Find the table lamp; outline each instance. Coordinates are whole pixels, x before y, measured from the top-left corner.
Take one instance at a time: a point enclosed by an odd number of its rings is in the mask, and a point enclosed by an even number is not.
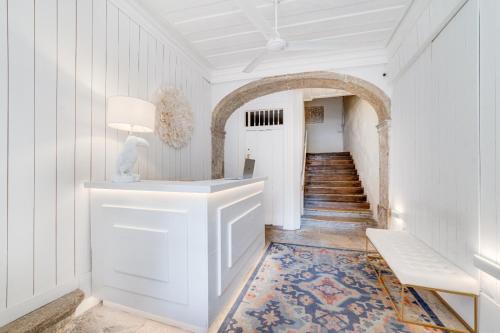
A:
[[[149,143],[143,138],[132,135],[132,133],[149,133],[154,132],[155,124],[155,111],[156,107],[151,103],[140,99],[123,96],[113,96],[108,99],[107,118],[107,127],[130,132],[124,143],[122,150],[118,156],[116,166],[116,172],[112,178],[112,182],[135,182],[140,180],[140,175],[133,172],[138,156],[137,149],[137,145],[149,147]]]

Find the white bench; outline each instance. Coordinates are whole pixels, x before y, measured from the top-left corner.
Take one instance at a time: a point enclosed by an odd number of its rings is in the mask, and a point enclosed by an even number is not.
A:
[[[413,324],[452,331],[463,332],[441,326],[425,323],[405,320],[403,302],[407,288],[430,290],[443,302],[468,330],[473,333],[477,332],[477,307],[479,291],[479,285],[478,281],[440,255],[420,240],[406,232],[370,228],[366,230],[366,248],[368,261],[375,270],[380,281],[392,302],[400,321]],[[439,296],[438,292],[459,295],[472,298],[474,303],[474,323],[472,328]],[[401,306],[398,308],[385,283],[381,271],[371,259],[375,258],[382,259],[390,269],[401,284]],[[380,256],[369,256],[369,242]]]

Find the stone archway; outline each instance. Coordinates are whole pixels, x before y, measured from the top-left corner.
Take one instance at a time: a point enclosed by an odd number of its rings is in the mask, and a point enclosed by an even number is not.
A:
[[[344,90],[365,100],[372,105],[378,116],[379,150],[379,201],[377,209],[379,227],[387,227],[389,203],[389,134],[390,112],[391,103],[389,98],[381,89],[366,81],[352,76],[331,72],[321,71],[275,76],[254,81],[239,88],[224,97],[216,106],[212,114],[212,178],[222,178],[224,174],[224,160],[225,126],[227,120],[233,112],[248,102],[256,98],[282,91],[307,88],[328,88]]]

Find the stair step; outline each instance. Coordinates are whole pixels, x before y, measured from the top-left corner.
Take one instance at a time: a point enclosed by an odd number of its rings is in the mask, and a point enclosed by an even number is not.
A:
[[[350,194],[351,195],[345,194],[305,194],[305,199],[310,200],[334,202],[366,202],[367,198],[366,195]]]
[[[360,209],[356,210],[352,209],[313,209],[306,208],[304,211],[304,215],[311,216],[327,217],[344,218],[372,218],[372,212],[367,209]]]
[[[306,170],[308,175],[312,176],[317,175],[337,175],[342,174],[353,175],[357,175],[357,173],[356,169],[348,169],[346,170],[342,169],[338,170],[332,169],[328,169],[324,170]]]
[[[340,187],[361,187],[362,185],[361,181],[357,180],[347,180],[345,181],[306,181],[305,184],[306,187],[327,187],[331,188]]]
[[[354,164],[336,164],[332,165],[307,165],[306,167],[306,171],[314,172],[317,171],[341,170],[355,170],[355,168]]]
[[[345,164],[350,165],[350,164],[354,165],[353,160],[349,159],[342,159],[326,160],[328,159],[322,160],[318,160],[312,159],[310,160],[306,160],[306,165],[309,166],[330,166],[343,165]]]
[[[309,209],[320,210],[344,210],[357,211],[361,210],[364,211],[370,209],[370,204],[367,202],[329,202],[305,199],[304,204],[305,208]]]
[[[352,161],[352,157],[350,156],[325,156],[315,155],[309,156],[309,154],[306,158],[307,161],[330,161],[339,160],[348,161]]]
[[[364,191],[362,187],[333,187],[313,186],[306,186],[305,189],[305,194],[358,194],[363,195]]]
[[[307,156],[351,156],[350,152],[327,152],[325,153],[307,153]]]
[[[350,217],[344,216],[346,217],[338,216],[328,216],[306,215],[306,214],[302,216],[303,221],[304,220],[322,221],[325,222],[333,222],[364,223],[371,225],[375,224],[375,222],[372,218],[368,217]]]
[[[355,174],[338,174],[336,175],[307,175],[306,178],[306,182],[329,181],[357,181],[359,180],[359,176]]]

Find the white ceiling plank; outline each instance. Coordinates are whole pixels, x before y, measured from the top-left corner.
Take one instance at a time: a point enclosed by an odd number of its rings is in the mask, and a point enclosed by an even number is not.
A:
[[[206,60],[212,69],[212,74],[216,71],[246,65],[264,49],[267,41],[262,32],[262,24],[272,26],[274,19],[273,0],[131,0],[151,14],[167,30],[174,30],[197,56]],[[404,16],[413,0],[281,0],[279,4],[279,17],[278,24],[281,37],[288,41],[317,41],[329,48],[334,47],[336,52],[290,52],[274,55],[264,61],[259,67],[281,61],[296,61],[314,56],[329,56],[346,54],[353,50],[365,49],[367,53],[384,48]],[[247,7],[262,21],[257,25],[252,18]]]

